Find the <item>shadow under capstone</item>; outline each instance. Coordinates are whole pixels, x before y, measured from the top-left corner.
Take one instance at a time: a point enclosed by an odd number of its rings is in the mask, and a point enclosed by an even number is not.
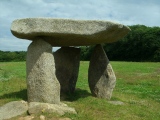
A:
[[[61,95],[61,100],[64,101],[68,101],[73,102],[71,101],[76,101],[81,98],[85,98],[91,96],[92,96],[92,94],[86,90],[83,90],[79,88],[76,88],[74,92],[75,93],[68,93]]]

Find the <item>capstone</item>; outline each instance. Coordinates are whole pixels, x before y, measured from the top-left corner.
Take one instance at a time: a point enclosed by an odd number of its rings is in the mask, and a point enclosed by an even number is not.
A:
[[[11,31],[13,35],[19,38],[24,39],[34,40],[35,38],[39,36],[49,43],[53,46],[83,46],[99,44],[104,43],[111,43],[116,41],[125,36],[130,30],[127,26],[109,21],[88,20],[81,20],[63,19],[43,18],[27,18],[25,19],[18,19],[14,21],[13,22],[11,26]]]

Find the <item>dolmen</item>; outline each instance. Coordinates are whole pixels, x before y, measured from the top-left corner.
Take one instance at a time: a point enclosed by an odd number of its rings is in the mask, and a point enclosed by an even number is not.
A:
[[[95,45],[95,47],[91,57],[88,73],[88,79],[89,87],[93,96],[100,98],[106,99],[110,99],[114,88],[116,83],[116,77],[113,70],[108,58],[102,46],[103,43],[110,43],[115,42],[126,35],[130,30],[127,26],[121,24],[108,21],[88,20],[78,20],[64,19],[42,18],[28,18],[24,19],[18,19],[14,21],[11,26],[11,30],[12,34],[18,38],[31,40],[32,42],[29,46],[27,52],[26,66],[27,78],[27,86],[28,102],[38,102],[54,104],[60,104],[60,94],[65,92],[74,93],[78,76],[80,60],[80,50],[79,46],[86,46]],[[52,52],[52,47],[62,47],[53,54]]]

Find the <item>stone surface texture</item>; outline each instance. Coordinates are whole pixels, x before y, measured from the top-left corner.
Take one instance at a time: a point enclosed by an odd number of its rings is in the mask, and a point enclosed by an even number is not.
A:
[[[28,109],[28,105],[27,102],[23,101],[12,101],[14,102],[10,102],[0,107],[0,120],[11,119],[9,118],[15,117],[22,114],[26,113]]]
[[[78,76],[80,60],[80,48],[68,47],[63,47],[61,48],[54,53],[55,62],[56,72],[56,76],[60,83],[61,87],[61,93],[73,93],[75,90],[75,88]]]
[[[55,67],[54,58],[52,52],[52,46],[48,43],[42,40],[37,38],[37,40],[35,40],[30,44],[28,48],[26,64],[27,74],[27,83],[28,101],[31,102],[43,102],[55,104],[60,102],[60,86],[59,82],[56,77],[55,72]]]
[[[23,117],[19,117],[18,120],[33,120],[34,118],[34,116],[27,116]],[[41,119],[40,118],[40,120],[41,120]]]
[[[90,89],[92,94],[97,97],[99,98],[110,99],[112,95],[113,88],[115,87],[116,82],[116,78],[113,70],[111,64],[110,64],[105,52],[103,49],[104,48],[100,45],[96,45],[92,54],[89,66],[88,75],[88,80]]]
[[[25,19],[18,19],[14,21],[13,22],[11,26],[11,31],[13,35],[19,38],[32,40],[36,39],[37,36],[40,36],[48,42],[53,46],[75,46],[92,45],[104,43],[109,43],[114,42],[123,37],[131,30],[128,27],[121,24],[108,21],[85,20],[79,20],[63,19],[43,18],[27,18]]]
[[[54,113],[60,115],[64,115],[66,113],[77,114],[74,108],[69,107],[65,104],[64,103],[56,104],[43,103],[37,102],[30,102],[29,105],[29,111],[28,109],[29,114],[34,114],[49,113]]]
[[[45,120],[45,116],[44,115],[40,115],[40,118],[39,116],[40,120]]]

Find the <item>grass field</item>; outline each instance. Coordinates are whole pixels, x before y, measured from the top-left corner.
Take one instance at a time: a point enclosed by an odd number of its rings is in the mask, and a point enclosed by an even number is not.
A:
[[[88,74],[88,62],[81,62],[78,80],[75,93],[71,96],[70,94],[67,99],[68,100],[62,101],[73,107],[74,107],[78,113],[77,115],[67,114],[61,117],[68,117],[74,120],[160,120],[160,63],[142,62],[144,63],[136,62],[111,62],[113,68],[115,72],[117,79],[117,83],[112,96],[111,101],[120,101],[124,102],[124,105],[115,105],[108,103],[108,101],[103,99],[99,99],[92,96],[89,89],[88,84],[87,78]],[[26,75],[25,70],[25,62],[1,62],[0,65],[0,106],[10,101],[19,100],[24,99],[22,100],[27,100],[26,83],[25,79]],[[46,115],[48,119],[54,116],[49,114],[50,115]]]

